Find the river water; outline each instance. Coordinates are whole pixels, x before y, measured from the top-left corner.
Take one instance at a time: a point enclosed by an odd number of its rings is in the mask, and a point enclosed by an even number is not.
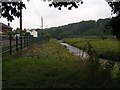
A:
[[[77,56],[79,56],[83,58],[87,58],[88,56],[88,54],[82,50],[79,49],[66,43],[64,43],[64,42],[60,40],[61,41],[57,41],[59,42],[68,49],[70,53],[72,53]]]
[[[88,58],[89,55],[85,52],[84,51],[79,49],[80,48],[75,47],[63,42],[62,40],[57,41],[62,44],[61,45],[65,46],[69,51],[69,52],[75,54],[73,55],[80,56],[82,58]],[[112,62],[116,64],[118,64],[118,62],[104,59],[101,59],[100,57],[100,61],[104,62],[108,61]]]

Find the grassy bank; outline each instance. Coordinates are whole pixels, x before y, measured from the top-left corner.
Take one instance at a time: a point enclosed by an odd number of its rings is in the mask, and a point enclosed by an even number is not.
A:
[[[82,88],[109,87],[120,87],[120,74],[119,67],[118,66],[112,69],[111,68],[107,68],[108,64],[104,64],[100,65],[99,63],[88,61],[90,60],[83,60],[78,57],[77,57],[67,51],[64,46],[60,45],[55,39],[51,39],[49,42],[42,44],[35,44],[30,47],[26,50],[24,50],[15,54],[11,56],[3,56],[3,88],[77,88],[84,87]]]
[[[68,38],[64,39],[64,42],[66,42],[81,49],[86,50],[87,44],[87,43],[89,40],[93,48],[96,52],[98,52],[100,58],[108,59],[111,60],[120,61],[120,54],[118,53],[120,53],[118,41],[114,39],[104,39],[106,40],[100,39],[91,39],[77,38]]]

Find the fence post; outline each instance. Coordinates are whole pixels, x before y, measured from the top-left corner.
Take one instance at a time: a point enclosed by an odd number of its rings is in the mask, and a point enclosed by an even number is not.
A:
[[[26,45],[28,48],[28,37],[30,36],[26,36]]]
[[[30,36],[30,45],[31,45],[33,40],[32,36]]]
[[[22,36],[20,36],[20,49],[22,49]]]
[[[10,51],[9,51],[11,55],[12,53],[12,36],[10,34],[9,39]]]
[[[16,36],[16,51],[18,51],[18,36]]]
[[[26,44],[25,40],[26,42],[25,38],[26,39],[24,35],[24,48],[26,47],[25,43]]]
[[[39,41],[38,37],[36,37],[37,39],[38,44],[39,42]]]
[[[28,36],[28,47],[30,43],[30,36]]]
[[[30,36],[30,44],[32,44],[33,40],[32,36]]]
[[[31,36],[29,36],[29,44],[28,45],[32,44],[31,43]]]

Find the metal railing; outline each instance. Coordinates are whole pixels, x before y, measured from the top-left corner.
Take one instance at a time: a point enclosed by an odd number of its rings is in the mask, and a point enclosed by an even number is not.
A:
[[[12,35],[8,35],[6,36],[2,36],[2,41],[0,41],[1,45],[0,44],[0,49],[2,49],[2,53],[1,51],[0,54],[8,53],[11,54],[15,51],[18,51],[23,49],[27,47],[32,44],[40,41],[40,38],[31,36],[17,36],[13,37]]]

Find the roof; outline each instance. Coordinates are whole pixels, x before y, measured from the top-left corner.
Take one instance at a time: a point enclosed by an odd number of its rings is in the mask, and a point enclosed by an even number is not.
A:
[[[5,24],[0,22],[0,27],[5,28],[13,29],[13,28]]]

